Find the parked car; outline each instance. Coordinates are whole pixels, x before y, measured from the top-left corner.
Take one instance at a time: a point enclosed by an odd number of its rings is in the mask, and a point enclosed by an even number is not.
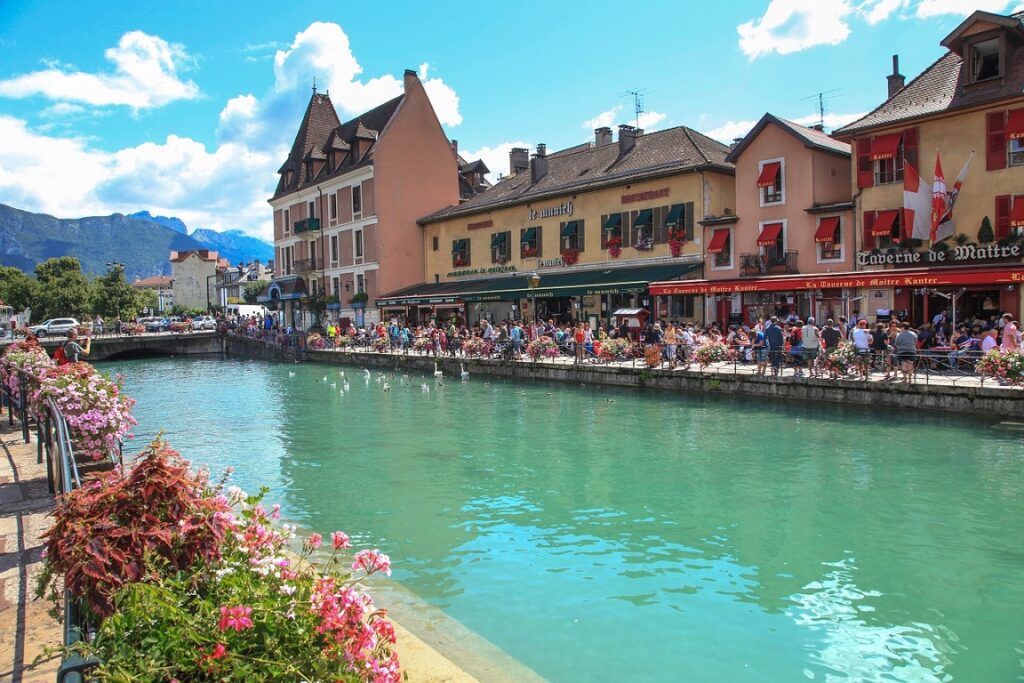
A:
[[[47,320],[40,324],[30,328],[33,334],[40,338],[52,335],[66,335],[69,330],[79,327],[79,322],[73,318],[56,318]]]
[[[193,331],[202,330],[215,330],[217,326],[216,322],[211,316],[198,316],[194,318],[193,317],[191,325]]]
[[[151,317],[141,321],[145,326],[146,332],[163,332],[169,330],[170,326],[170,322],[167,318]]]

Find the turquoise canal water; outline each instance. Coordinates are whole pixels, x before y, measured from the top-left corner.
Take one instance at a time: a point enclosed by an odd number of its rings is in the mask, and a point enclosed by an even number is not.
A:
[[[342,398],[337,367],[212,360],[169,359],[103,364],[126,374],[126,389],[137,398],[140,439],[164,429],[171,443],[194,461],[236,468],[235,482],[250,490],[266,483],[291,520],[321,532],[348,530],[358,545],[377,545],[393,557],[395,581],[551,681],[1024,681],[1024,444],[1019,433],[945,415],[728,399],[472,380],[466,383],[415,376],[409,386],[392,378],[389,394],[348,367],[351,391]]]

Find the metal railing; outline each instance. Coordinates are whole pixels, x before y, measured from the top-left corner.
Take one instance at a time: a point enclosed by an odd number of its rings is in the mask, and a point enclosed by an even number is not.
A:
[[[771,251],[766,254],[755,253],[741,254],[740,259],[740,276],[755,276],[779,274],[798,274],[797,259],[798,251],[791,251],[779,252]]]
[[[320,269],[322,265],[318,263],[318,259],[314,257],[313,258],[299,259],[293,261],[293,271],[299,275],[307,275]]]

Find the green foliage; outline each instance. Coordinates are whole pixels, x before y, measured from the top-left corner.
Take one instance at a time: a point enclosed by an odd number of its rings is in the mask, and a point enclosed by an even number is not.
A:
[[[946,241],[941,241],[936,243],[932,246],[932,250],[938,252],[944,252],[948,251],[951,247]]]
[[[136,317],[141,310],[136,292],[128,283],[122,266],[117,265],[103,275],[96,278],[92,288],[92,312],[97,313],[106,318],[112,319],[119,316],[123,321]]]
[[[154,290],[146,288],[132,288],[134,300],[133,306],[140,314],[147,309],[157,313],[159,306],[159,300],[158,293]]]
[[[369,298],[367,292],[356,292],[348,301],[353,304],[360,303],[366,303]]]
[[[978,233],[978,239],[979,243],[984,244],[991,243],[994,239],[994,231],[990,220],[988,216],[985,216],[982,220]]]
[[[7,266],[0,266],[0,302],[12,306],[17,312],[33,305],[36,288],[36,281],[18,268]]]
[[[78,259],[68,256],[50,259],[36,266],[37,292],[33,314],[34,319],[43,320],[54,317],[71,316],[82,320],[90,311],[91,286],[88,280],[82,272]]]
[[[954,238],[954,242],[959,246],[963,246],[969,241],[969,237],[963,233],[958,233]]]
[[[270,283],[269,281],[260,280],[258,281],[249,283],[244,286],[244,299],[246,304],[250,304],[252,305],[257,303],[257,298]]]

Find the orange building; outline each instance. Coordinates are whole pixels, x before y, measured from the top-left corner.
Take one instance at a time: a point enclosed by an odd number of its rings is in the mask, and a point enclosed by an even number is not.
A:
[[[269,304],[282,303],[285,324],[304,327],[312,323],[309,307],[310,297],[324,296],[331,316],[360,319],[366,303],[381,294],[424,280],[421,229],[415,220],[423,215],[458,202],[465,189],[456,152],[445,135],[416,72],[405,71],[404,94],[341,124],[328,94],[314,91],[287,159],[279,170],[280,180],[271,202],[274,212],[276,278],[259,299]],[[372,304],[364,309],[367,323],[378,319]]]
[[[852,270],[852,204],[850,196],[850,146],[818,131],[766,113],[754,128],[733,147],[726,160],[735,164],[736,212],[732,215],[710,216],[701,221],[706,246],[704,280],[690,283],[663,283],[651,286],[652,295],[704,294],[706,321],[755,323],[758,318],[797,312],[803,320],[812,315],[822,319],[841,315],[848,303],[842,287],[820,284],[831,275]],[[808,288],[794,284],[794,280],[818,283]]]

